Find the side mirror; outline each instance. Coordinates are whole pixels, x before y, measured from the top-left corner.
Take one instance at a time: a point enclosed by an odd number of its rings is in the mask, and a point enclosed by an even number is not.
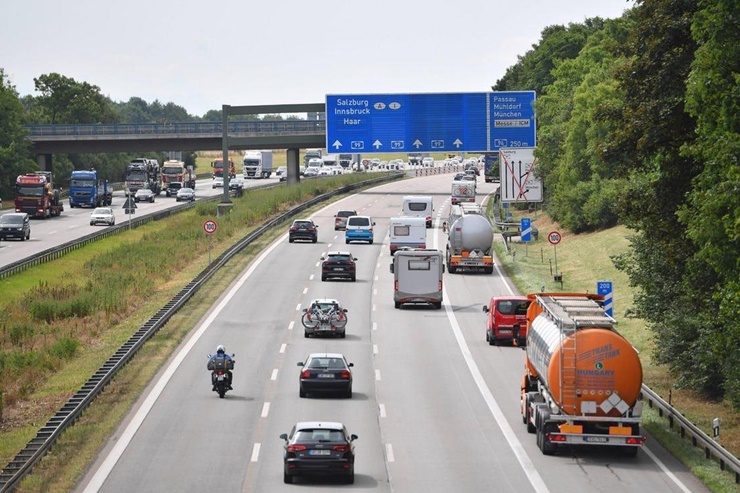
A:
[[[346,313],[349,311],[346,309],[342,309],[343,312]]]
[[[279,438],[280,438],[286,441],[288,440],[288,437],[286,433],[284,433],[279,436]]]
[[[357,258],[353,257],[353,260],[355,261],[359,260]]]
[[[358,437],[356,434],[352,434],[350,437],[350,441],[353,441],[359,438]]]
[[[322,260],[325,260],[325,258],[326,257],[322,256],[321,255],[320,260],[324,261]]]
[[[484,305],[482,308],[482,310],[484,313],[488,313],[489,311],[489,309],[487,305]]]
[[[377,224],[373,221],[372,224],[374,226]]]
[[[299,362],[298,361],[297,366],[302,367],[304,366],[304,362]]]
[[[446,271],[446,266],[443,262],[442,267],[442,272],[445,273]]]
[[[348,367],[353,367],[354,366],[353,363],[348,363]]]
[[[394,274],[394,265],[392,262],[390,265],[390,273]]]
[[[308,311],[307,307],[306,309],[305,307],[303,310],[304,313],[307,313]]]

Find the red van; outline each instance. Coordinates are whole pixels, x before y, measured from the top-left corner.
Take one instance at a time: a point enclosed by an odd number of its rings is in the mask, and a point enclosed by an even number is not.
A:
[[[523,347],[526,345],[527,326],[526,315],[531,300],[524,296],[511,296],[509,297],[492,297],[488,305],[483,305],[483,311],[487,313],[486,322],[486,341],[491,345],[496,345],[499,341],[506,342],[511,342]]]

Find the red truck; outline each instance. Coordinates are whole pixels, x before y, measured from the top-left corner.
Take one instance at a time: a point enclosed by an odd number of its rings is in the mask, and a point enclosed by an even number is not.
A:
[[[30,217],[48,218],[54,216],[59,216],[64,209],[59,190],[54,189],[53,177],[51,172],[46,172],[42,171],[18,176],[14,187],[15,195],[14,203],[16,212],[23,212],[28,213]]]
[[[495,345],[501,342],[509,342],[522,347],[526,345],[527,329],[527,310],[531,301],[527,296],[511,296],[497,297],[495,296],[490,299],[489,304],[483,306],[483,311],[487,313],[486,322],[486,341],[491,345]]]

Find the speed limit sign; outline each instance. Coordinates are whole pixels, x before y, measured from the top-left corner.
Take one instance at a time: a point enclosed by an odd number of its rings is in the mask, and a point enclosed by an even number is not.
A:
[[[552,245],[556,245],[560,242],[562,238],[560,233],[557,231],[553,231],[548,234],[548,240]]]
[[[206,233],[210,235],[211,234],[215,233],[217,229],[217,223],[213,220],[206,220],[203,225],[203,228]]]

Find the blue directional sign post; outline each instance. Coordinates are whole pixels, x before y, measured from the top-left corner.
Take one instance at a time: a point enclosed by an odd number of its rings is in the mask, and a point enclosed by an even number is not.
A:
[[[475,93],[380,94],[358,95],[326,95],[326,119],[327,149],[331,152],[375,153],[388,152],[433,152],[466,151],[491,152],[503,147],[536,147],[536,120],[534,112],[535,91],[505,91],[501,92]]]
[[[532,231],[531,224],[531,218],[521,218],[520,223],[521,237],[521,241],[526,242],[531,242],[531,235]]]
[[[612,281],[607,281],[601,280],[597,282],[597,294],[604,296],[604,308],[606,313],[611,317],[613,317],[613,285]]]

